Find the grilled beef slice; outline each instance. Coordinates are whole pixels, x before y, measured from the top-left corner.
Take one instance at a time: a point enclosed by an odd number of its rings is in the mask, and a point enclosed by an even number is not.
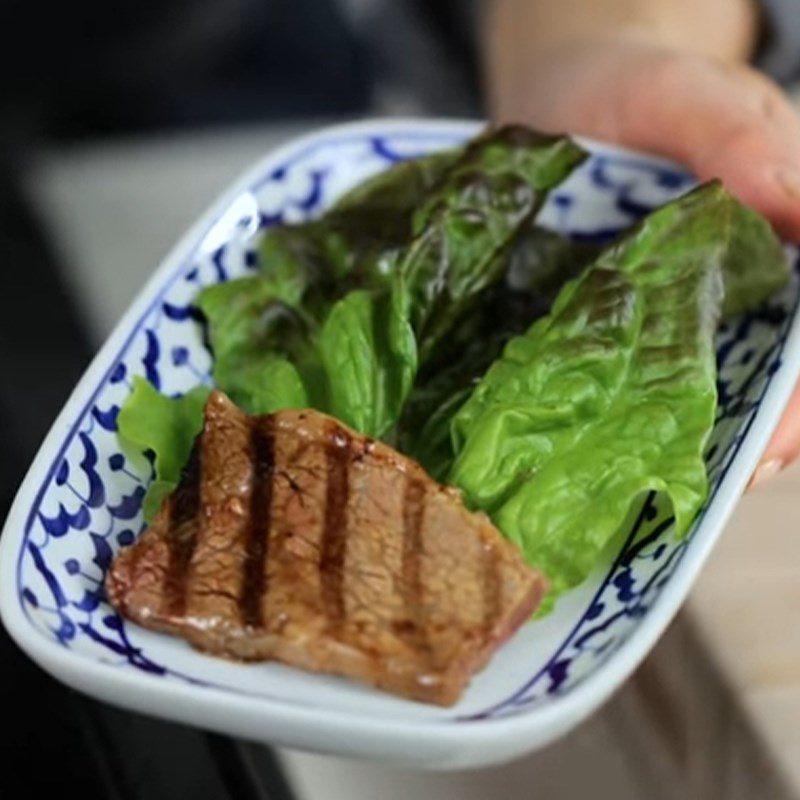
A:
[[[143,626],[180,635],[196,647],[210,653],[249,661],[273,659],[309,670],[352,677],[410,698],[445,705],[454,704],[475,671],[482,667],[494,650],[530,616],[546,589],[545,579],[525,565],[515,546],[503,538],[484,515],[466,511],[456,491],[434,482],[416,462],[316,411],[288,411],[252,418],[216,391],[207,402],[204,425],[181,482],[140,539],[117,556],[106,579],[107,596],[120,613]]]

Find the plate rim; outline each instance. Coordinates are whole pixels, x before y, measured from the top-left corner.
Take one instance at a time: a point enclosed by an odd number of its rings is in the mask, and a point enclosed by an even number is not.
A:
[[[385,136],[411,130],[429,134],[445,132],[468,137],[482,127],[483,121],[455,119],[376,118],[318,128],[269,151],[228,186],[187,231],[153,272],[87,367],[43,441],[16,494],[0,538],[0,619],[21,649],[54,676],[80,690],[129,708],[239,735],[245,722],[248,736],[324,749],[325,740],[346,732],[371,746],[372,755],[397,756],[406,763],[419,762],[413,754],[427,749],[436,760],[463,762],[466,748],[471,748],[471,765],[488,764],[517,755],[553,740],[600,706],[636,668],[674,617],[717,541],[779,419],[800,373],[800,303],[794,310],[781,353],[780,366],[771,377],[761,401],[724,476],[693,537],[692,557],[683,559],[654,603],[620,649],[588,678],[554,702],[513,715],[490,719],[386,720],[341,709],[310,708],[212,686],[197,687],[106,664],[87,655],[58,646],[29,623],[19,606],[16,588],[16,563],[30,510],[46,487],[41,482],[70,436],[76,416],[98,389],[153,299],[230,204],[272,166],[300,154],[310,146],[344,134]],[[574,138],[594,151],[625,155],[675,168],[674,162],[583,137]],[[236,718],[233,724],[225,724],[228,716]],[[363,754],[364,746],[349,749]]]

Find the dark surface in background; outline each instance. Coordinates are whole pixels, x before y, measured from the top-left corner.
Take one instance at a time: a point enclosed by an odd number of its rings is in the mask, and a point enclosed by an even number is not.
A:
[[[382,72],[381,63],[385,49],[396,49],[395,73],[430,70],[429,86],[442,80],[436,69],[446,65],[446,75],[464,88],[477,86],[472,8],[480,4],[475,0],[384,0],[352,4],[382,18],[378,24],[359,25],[346,10],[348,0],[114,0],[76,0],[70,3],[5,0],[0,6],[0,23],[6,35],[0,53],[0,145],[9,138],[22,147],[36,141],[70,141],[136,132],[280,119],[340,117],[367,113]],[[439,57],[434,65],[416,63],[427,53],[396,38],[408,29],[408,20]],[[393,15],[402,10],[403,24],[394,25]],[[378,29],[387,40],[370,41]],[[447,90],[437,101],[446,102]]]
[[[358,113],[368,103],[368,80],[362,50],[347,29],[335,5],[325,0],[184,0],[86,0],[68,3],[33,3],[28,0],[4,0],[5,33],[13,32],[9,45],[0,52],[0,94],[6,117],[27,134],[50,139],[70,140],[136,131],[280,118]]]

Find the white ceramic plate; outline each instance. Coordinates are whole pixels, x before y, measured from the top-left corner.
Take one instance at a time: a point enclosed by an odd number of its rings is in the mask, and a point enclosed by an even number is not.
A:
[[[207,378],[211,362],[190,304],[200,286],[246,273],[252,266],[260,226],[298,220],[321,211],[342,191],[398,159],[453,145],[476,132],[477,124],[459,122],[378,121],[321,130],[272,153],[235,184],[190,231],[154,275],[89,368],[48,435],[12,507],[0,545],[0,609],[4,623],[21,647],[45,669],[71,686],[114,704],[250,739],[424,767],[474,767],[504,760],[541,746],[567,731],[602,703],[646,655],[684,599],[750,475],[789,396],[800,366],[797,277],[767,308],[726,325],[719,333],[720,412],[707,455],[712,482],[710,497],[688,538],[675,542],[666,513],[648,496],[614,552],[586,583],[564,596],[550,616],[526,625],[490,662],[455,708],[442,709],[402,700],[341,679],[317,676],[276,664],[239,665],[197,653],[177,638],[154,634],[122,621],[102,598],[101,581],[114,552],[143,529],[139,506],[150,474],[145,461],[131,462],[120,453],[115,434],[116,412],[130,390],[132,375],[145,375],[165,392],[180,392]],[[692,178],[666,162],[590,143],[592,157],[549,198],[542,220],[572,235],[604,236],[627,225],[641,213],[690,188]]]

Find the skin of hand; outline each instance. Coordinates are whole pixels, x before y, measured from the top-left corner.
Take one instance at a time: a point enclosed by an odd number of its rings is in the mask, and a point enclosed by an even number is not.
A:
[[[745,63],[755,44],[758,19],[750,0],[723,0],[728,13],[706,38],[697,34],[703,15],[721,0],[664,1],[660,0],[497,0],[488,7],[485,74],[491,114],[496,121],[525,123],[547,131],[569,131],[665,156],[688,166],[701,180],[719,177],[735,195],[765,215],[785,238],[800,242],[800,118],[778,86]],[[751,481],[751,486],[774,475],[800,454],[800,390],[798,386]],[[667,8],[669,20],[657,16]],[[553,34],[546,34],[548,18]]]

